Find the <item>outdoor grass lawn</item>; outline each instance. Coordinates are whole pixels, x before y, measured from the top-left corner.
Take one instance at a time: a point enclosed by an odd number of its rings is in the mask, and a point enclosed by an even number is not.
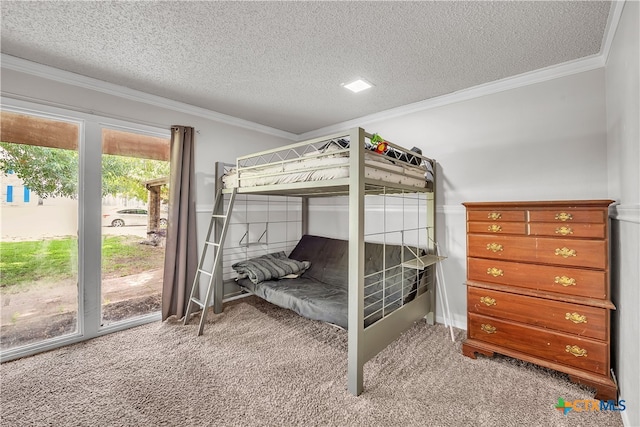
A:
[[[53,281],[71,278],[77,275],[78,255],[77,238],[68,237],[59,239],[17,242],[0,242],[0,286],[5,291],[12,287],[20,287],[43,279]],[[164,248],[140,244],[140,238],[133,236],[104,236],[102,242],[102,278],[124,276],[162,267],[164,258]]]

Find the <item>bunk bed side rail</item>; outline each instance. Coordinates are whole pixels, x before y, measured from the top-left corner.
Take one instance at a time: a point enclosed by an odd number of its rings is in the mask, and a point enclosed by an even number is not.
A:
[[[350,132],[341,132],[275,148],[243,156],[237,157],[236,166],[240,169],[246,170],[272,164],[291,162],[298,160],[304,155],[305,158],[322,157],[324,153],[320,152],[315,145],[328,143],[333,140],[344,139],[349,138]],[[393,158],[393,162],[399,162],[408,166],[416,168],[420,168],[422,162],[428,163],[435,167],[435,161],[419,153],[406,148],[389,141],[385,141],[389,148],[393,149],[398,153],[398,157]],[[421,162],[412,163],[402,159],[411,157],[421,159]],[[371,140],[373,134],[363,131],[365,140]],[[377,156],[387,159],[384,154],[373,152]],[[317,152],[304,150],[311,146]],[[349,151],[349,148],[344,148],[345,153]],[[338,152],[340,147],[336,147]]]
[[[310,145],[327,141],[333,139],[347,138],[349,135],[348,131],[325,136],[312,139],[267,150],[238,157],[237,162],[238,166],[245,161],[256,157],[272,155],[278,153],[282,151],[293,150]]]
[[[388,146],[398,151],[402,154],[415,157],[421,159],[423,162],[431,164],[432,167],[435,167],[435,160],[427,157],[419,153],[410,150],[395,144],[388,141],[384,141],[388,144]],[[398,161],[403,163],[409,166],[416,167],[416,164],[405,161],[397,158],[393,161]],[[385,155],[375,153],[383,157]]]

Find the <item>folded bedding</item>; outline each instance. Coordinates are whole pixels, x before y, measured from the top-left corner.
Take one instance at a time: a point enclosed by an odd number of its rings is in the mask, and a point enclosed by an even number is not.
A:
[[[270,254],[233,264],[232,267],[241,277],[247,277],[252,283],[256,284],[264,281],[292,277],[296,277],[310,267],[309,261],[299,261],[288,258],[284,252],[276,252]]]

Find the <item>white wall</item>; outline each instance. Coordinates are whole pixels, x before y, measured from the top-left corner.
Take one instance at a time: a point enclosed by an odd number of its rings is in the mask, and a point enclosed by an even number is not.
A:
[[[424,154],[437,160],[441,169],[439,206],[452,207],[466,201],[526,200],[606,197],[607,192],[606,179],[606,138],[603,70],[595,70],[424,111],[367,125],[369,131],[376,132],[404,146],[419,146]]]
[[[20,60],[19,65],[24,63],[29,72],[22,72],[12,68],[1,68],[2,105],[15,104],[14,100],[31,102],[64,109],[72,115],[74,111],[96,115],[96,120],[100,122],[100,117],[108,117],[166,130],[168,136],[171,125],[193,126],[196,130],[195,170],[197,185],[198,237],[200,242],[204,239],[214,198],[214,161],[234,162],[238,156],[275,147],[292,142],[286,133],[248,123],[243,123],[247,128],[207,118],[204,110],[202,115],[189,113],[189,105],[182,108],[172,108],[173,103],[169,102],[163,107],[162,100],[136,93],[123,88],[112,87],[90,79]],[[85,87],[64,83],[65,80],[86,82]],[[54,80],[41,77],[40,71],[54,75]],[[107,91],[93,90],[87,87],[106,87]],[[192,108],[197,113],[201,113],[198,109]],[[151,103],[141,101],[151,99]]]
[[[640,268],[639,264],[640,254],[640,127],[639,123],[640,111],[640,60],[639,56],[640,44],[639,24],[640,4],[635,1],[626,1],[606,64],[606,93],[608,148],[609,195],[620,203],[611,225],[614,232],[612,241],[613,257],[613,267],[612,281],[613,299],[618,309],[614,312],[612,325],[613,329],[614,368],[618,377],[621,398],[627,401],[627,410],[622,413],[626,426],[640,426],[640,370]]]
[[[198,205],[211,205],[213,198],[213,186],[206,178],[213,173],[213,166],[215,161],[235,162],[236,157],[246,154],[275,147],[292,142],[283,131],[280,137],[277,130],[271,134],[236,126],[186,112],[189,109],[173,109],[170,102],[165,107],[135,100],[136,96],[128,97],[118,96],[115,90],[112,94],[60,82],[7,68],[2,68],[1,80],[3,103],[10,103],[11,99],[25,100],[91,114],[118,119],[167,130],[173,125],[193,126],[196,130],[196,178],[198,182]],[[53,71],[57,77],[65,72]],[[67,73],[69,79],[74,79],[74,75]],[[129,92],[123,88],[124,94]],[[259,130],[261,126],[254,126]]]
[[[376,132],[393,142],[406,147],[418,146],[424,155],[438,160],[437,224],[439,245],[448,257],[443,266],[450,306],[456,326],[466,328],[466,260],[465,211],[461,203],[467,201],[550,200],[559,199],[607,199],[607,160],[604,82],[604,69],[599,69],[553,80],[368,124],[367,131]],[[311,232],[319,234],[326,230],[336,231],[335,223],[346,223],[323,214],[327,209],[312,202],[319,214],[310,213]],[[439,307],[437,317],[442,322],[442,311]]]

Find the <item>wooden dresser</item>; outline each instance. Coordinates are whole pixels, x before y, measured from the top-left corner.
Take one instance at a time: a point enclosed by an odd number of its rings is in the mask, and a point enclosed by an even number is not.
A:
[[[492,356],[497,353],[527,361],[568,374],[572,381],[583,383],[596,389],[595,399],[608,400],[617,398],[617,388],[610,373],[610,310],[616,309],[610,300],[609,245],[609,226],[608,207],[613,200],[585,200],[579,201],[463,203],[467,210],[467,337],[462,346],[463,354],[474,359],[477,353]]]

